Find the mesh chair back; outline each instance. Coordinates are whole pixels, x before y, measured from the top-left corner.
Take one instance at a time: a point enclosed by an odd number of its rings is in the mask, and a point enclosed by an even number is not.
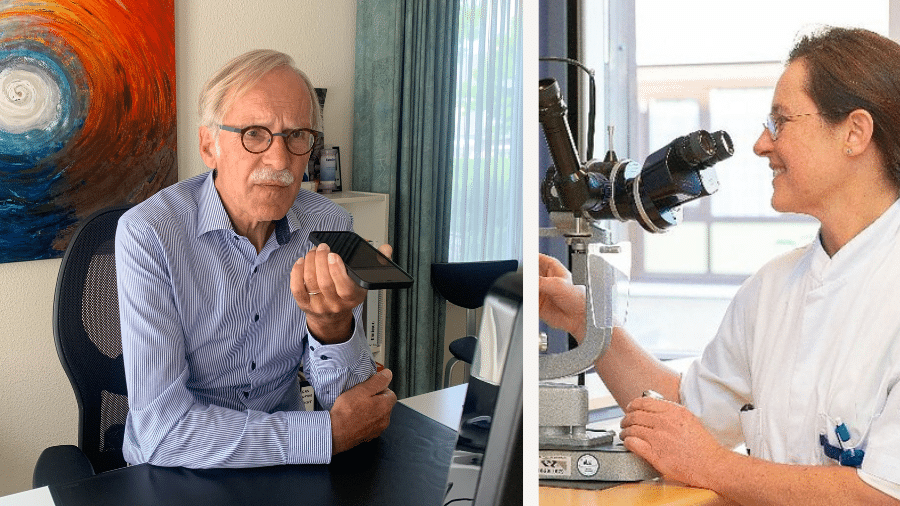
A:
[[[62,261],[56,287],[53,321],[56,346],[60,360],[74,390],[79,408],[79,431],[78,446],[86,454],[97,473],[126,466],[121,452],[128,406],[121,339],[114,251],[114,240],[118,219],[132,205],[103,209],[87,218],[73,236]]]

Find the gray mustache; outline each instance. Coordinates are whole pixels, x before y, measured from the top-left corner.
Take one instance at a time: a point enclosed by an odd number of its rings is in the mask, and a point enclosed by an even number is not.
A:
[[[261,168],[252,172],[250,178],[251,182],[260,183],[274,183],[283,186],[290,186],[294,181],[294,177],[292,173],[286,170],[277,170],[269,168]]]

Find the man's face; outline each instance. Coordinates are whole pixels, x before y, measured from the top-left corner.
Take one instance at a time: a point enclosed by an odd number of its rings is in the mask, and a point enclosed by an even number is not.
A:
[[[274,137],[270,146],[266,151],[256,154],[250,153],[243,147],[240,134],[223,130],[219,132],[218,143],[208,128],[200,127],[200,151],[206,165],[217,170],[215,185],[226,209],[238,232],[250,227],[283,218],[296,198],[310,154],[298,156],[287,151],[284,137]],[[310,95],[303,80],[289,68],[278,68],[268,73],[251,89],[235,101],[222,120],[222,124],[241,129],[251,125],[264,126],[275,134],[297,128],[311,128]]]

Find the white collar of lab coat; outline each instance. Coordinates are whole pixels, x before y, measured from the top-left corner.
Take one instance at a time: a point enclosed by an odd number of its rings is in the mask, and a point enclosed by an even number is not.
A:
[[[874,267],[873,262],[898,261],[899,256],[886,254],[886,248],[897,247],[894,240],[900,232],[900,200],[893,203],[886,211],[873,222],[854,237],[831,257],[828,256],[821,242],[821,237],[819,233],[809,250],[810,274],[822,284],[842,279],[848,276],[852,276],[857,269]]]

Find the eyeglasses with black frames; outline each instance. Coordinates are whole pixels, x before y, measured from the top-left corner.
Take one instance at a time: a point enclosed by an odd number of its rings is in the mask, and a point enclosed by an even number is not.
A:
[[[243,147],[250,153],[257,154],[264,152],[271,146],[274,137],[283,137],[288,151],[297,156],[305,155],[311,151],[320,133],[314,129],[300,128],[289,130],[279,133],[274,133],[264,126],[253,125],[242,128],[224,125],[218,125],[221,130],[240,134]]]

